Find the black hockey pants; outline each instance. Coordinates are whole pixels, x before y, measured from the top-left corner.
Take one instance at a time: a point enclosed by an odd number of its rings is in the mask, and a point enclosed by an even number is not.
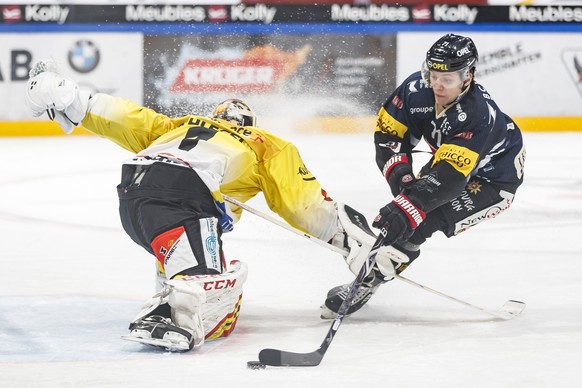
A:
[[[201,233],[201,224],[200,220],[219,216],[219,212],[207,187],[195,171],[185,167],[158,162],[150,165],[123,165],[121,182],[117,187],[119,199],[119,208],[122,225],[127,234],[139,245],[155,256],[160,252],[153,252],[152,242],[160,235],[177,228],[183,228],[190,243],[191,251],[196,258],[193,268],[180,272],[189,275],[211,273],[217,273],[213,270],[208,268],[207,261],[203,258],[208,255],[208,238],[204,238]],[[223,261],[222,243],[221,238],[222,230],[217,226],[217,235],[214,239],[216,253]],[[222,272],[220,267],[216,269],[218,273]]]
[[[420,245],[436,231],[442,231],[447,237],[451,237],[483,221],[493,218],[510,206],[517,188],[522,184],[521,180],[514,185],[501,188],[481,179],[472,178],[459,196],[451,201],[428,213],[423,221],[408,240],[411,244]]]

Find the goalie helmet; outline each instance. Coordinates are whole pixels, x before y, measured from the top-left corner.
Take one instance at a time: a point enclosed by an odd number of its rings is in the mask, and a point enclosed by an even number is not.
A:
[[[453,34],[447,34],[442,37],[433,44],[426,54],[426,58],[422,67],[422,75],[424,80],[430,87],[429,71],[444,72],[459,72],[462,82],[468,79],[469,73],[474,72],[478,61],[478,53],[475,45],[471,38]]]
[[[249,106],[241,100],[237,99],[227,99],[217,105],[212,114],[212,118],[219,118],[240,126],[256,126],[256,116]]]

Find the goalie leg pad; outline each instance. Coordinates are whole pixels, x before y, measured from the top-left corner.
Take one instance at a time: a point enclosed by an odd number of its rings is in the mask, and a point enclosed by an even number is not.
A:
[[[239,261],[232,261],[230,270],[222,274],[214,275],[200,275],[179,277],[165,282],[163,290],[148,301],[140,313],[130,325],[130,334],[122,338],[129,340],[164,348],[171,351],[184,351],[200,346],[207,340],[228,336],[234,330],[239,313],[242,297],[242,289],[247,277],[247,264]]]
[[[206,302],[202,307],[202,320],[204,328],[205,338],[209,340],[227,336],[234,330],[239,314],[242,298],[242,292],[244,283],[246,282],[248,270],[247,264],[239,261],[232,261],[230,264],[230,271],[217,275],[205,275],[187,276],[179,280],[187,282],[196,282],[200,284],[206,295]]]

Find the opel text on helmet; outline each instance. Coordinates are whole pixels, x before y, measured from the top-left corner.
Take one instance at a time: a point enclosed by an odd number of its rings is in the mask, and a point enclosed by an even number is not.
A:
[[[447,34],[436,41],[427,52],[426,57],[422,67],[422,75],[424,79],[430,87],[429,71],[443,72],[459,72],[462,80],[468,79],[470,72],[474,72],[478,61],[478,53],[475,45],[471,38],[453,34]]]
[[[223,101],[217,105],[212,114],[212,118],[218,118],[240,126],[256,126],[256,116],[249,106],[241,100],[237,99],[228,99]]]

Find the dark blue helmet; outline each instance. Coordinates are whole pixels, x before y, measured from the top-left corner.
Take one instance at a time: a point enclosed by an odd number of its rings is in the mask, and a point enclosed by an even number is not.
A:
[[[463,70],[475,67],[478,61],[478,53],[474,43],[471,38],[453,34],[447,34],[435,42],[427,52],[426,57],[426,63],[429,70],[448,72]]]
[[[474,43],[471,38],[453,34],[447,34],[436,41],[426,53],[426,58],[422,67],[422,75],[424,80],[430,85],[429,78],[429,71],[446,72],[459,72],[463,81],[467,79],[470,72],[474,72],[478,61],[478,52]]]

